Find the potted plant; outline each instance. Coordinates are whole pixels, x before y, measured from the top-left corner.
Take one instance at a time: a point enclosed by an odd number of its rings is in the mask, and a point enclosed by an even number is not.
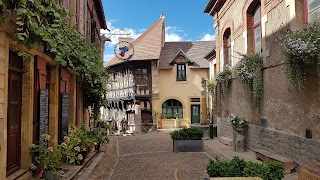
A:
[[[243,132],[247,130],[249,122],[248,124],[248,121],[244,118],[242,118],[232,113],[227,117],[227,120],[232,126],[234,130],[239,132]]]
[[[238,116],[232,113],[227,117],[227,121],[232,125],[233,131],[233,147],[235,151],[238,149],[238,142],[240,142],[240,151],[244,151],[244,144],[247,131],[248,125],[249,124],[247,120],[244,118]],[[238,137],[239,134],[239,139]]]
[[[203,136],[203,130],[199,128],[195,128],[191,127],[192,128],[185,128],[178,130],[176,130],[170,133],[171,137],[173,140],[173,151],[176,152],[198,152],[203,151],[204,146],[202,138]]]
[[[174,128],[178,128],[180,126],[179,123],[178,118],[179,120],[179,113],[177,112],[175,112],[172,116],[174,120]]]
[[[91,131],[90,132],[90,137],[93,142],[94,146],[95,144],[95,149],[99,151],[100,151],[100,145],[103,143],[108,142],[108,139],[106,131],[105,131],[100,128],[96,128]]]
[[[69,131],[68,135],[64,137],[64,140],[61,146],[63,149],[64,153],[66,156],[67,162],[74,164],[83,164],[89,149],[89,148],[93,146],[94,142],[90,139],[89,134],[89,132],[84,125],[81,125],[79,129],[77,127],[73,125],[69,127]]]
[[[41,140],[37,143],[39,144],[34,144],[30,145],[30,151],[35,159],[35,163],[38,164],[42,164],[44,167],[44,176],[46,180],[53,180],[60,179],[60,177],[65,173],[61,170],[63,165],[61,160],[62,158],[62,150],[60,146],[54,147],[56,148],[48,146],[48,142],[49,142],[51,137],[47,134],[43,134],[42,136],[41,134]],[[36,170],[36,166],[35,164],[31,164],[30,168],[34,170],[35,168]]]

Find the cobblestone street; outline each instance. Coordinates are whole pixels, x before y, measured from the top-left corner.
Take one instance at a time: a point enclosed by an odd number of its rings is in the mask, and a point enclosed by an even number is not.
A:
[[[174,179],[175,170],[178,169],[179,172],[184,180],[189,180],[202,179],[207,176],[205,168],[211,156],[217,155],[212,150],[206,147],[205,152],[195,153],[176,153],[172,152],[172,141],[168,133],[162,132],[163,133],[156,132],[138,135],[122,137],[123,136],[111,136],[107,149],[107,154],[101,163],[95,170],[91,179],[104,179],[123,180],[127,179],[134,180],[142,180],[151,179],[155,180]]]

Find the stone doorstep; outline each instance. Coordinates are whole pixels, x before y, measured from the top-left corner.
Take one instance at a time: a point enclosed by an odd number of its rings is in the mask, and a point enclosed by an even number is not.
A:
[[[284,169],[284,173],[286,174],[290,174],[292,170],[293,168],[294,170],[295,165],[294,161],[290,159],[274,153],[270,152],[266,150],[260,149],[256,149],[254,150],[255,152],[256,158],[260,159],[264,162],[275,162],[273,161],[279,162],[283,165]]]
[[[29,179],[31,174],[31,170],[30,172],[29,169],[21,169],[17,171],[6,178],[8,180],[15,180],[19,179],[20,180]]]

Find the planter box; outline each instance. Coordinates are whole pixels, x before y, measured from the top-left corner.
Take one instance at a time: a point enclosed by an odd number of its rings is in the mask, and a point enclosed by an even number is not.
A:
[[[203,140],[173,140],[173,151],[176,152],[202,152],[204,149],[204,145]]]

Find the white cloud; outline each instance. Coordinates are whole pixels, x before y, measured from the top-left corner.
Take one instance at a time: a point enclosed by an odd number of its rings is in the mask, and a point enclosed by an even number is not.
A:
[[[116,54],[104,54],[103,56],[104,60],[104,64],[111,60],[115,55]]]
[[[185,30],[181,30],[179,27],[173,26],[167,26],[165,29],[166,33],[165,34],[165,41],[168,42],[172,42],[183,41],[183,37],[178,33],[183,33],[184,31]],[[187,33],[184,33],[184,37],[186,34]]]
[[[166,33],[165,36],[165,41],[168,42],[173,42],[182,41],[183,39],[181,36],[175,33]]]
[[[215,35],[207,34],[206,34],[199,40],[204,41],[214,41],[215,39]]]
[[[112,26],[112,22],[114,22],[117,20],[109,20],[111,21],[107,21],[107,27],[111,30],[109,31],[105,30],[101,30],[101,34],[103,34],[111,39],[111,42],[107,42],[107,45],[110,47],[115,47],[113,46],[119,42],[118,38],[121,37],[129,37],[135,39],[141,35],[143,33],[138,33],[138,31],[131,28],[119,28]],[[130,35],[113,35],[109,34],[112,32],[113,33],[118,33],[116,34],[123,33],[127,33]]]

